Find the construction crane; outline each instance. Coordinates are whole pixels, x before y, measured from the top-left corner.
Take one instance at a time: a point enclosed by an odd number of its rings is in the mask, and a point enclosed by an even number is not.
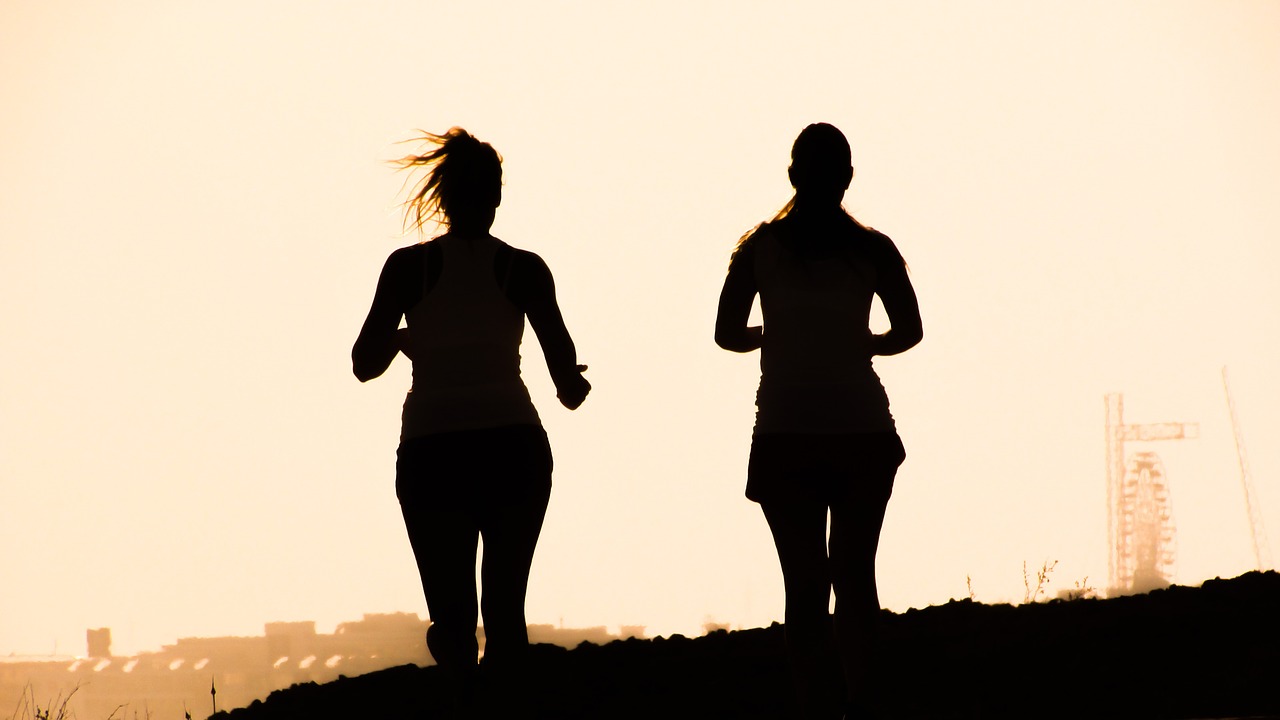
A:
[[[1117,392],[1105,395],[1106,414],[1105,431],[1107,467],[1108,539],[1108,596],[1145,592],[1171,584],[1175,560],[1175,535],[1168,481],[1162,462],[1154,452],[1141,451],[1128,458],[1125,451],[1125,442],[1186,439],[1198,437],[1199,424],[1174,422],[1143,424],[1125,424],[1123,396]]]
[[[1262,572],[1272,568],[1269,547],[1258,500],[1252,484],[1242,431],[1229,385],[1227,367],[1223,366],[1221,372],[1223,385],[1233,430],[1245,502],[1250,524],[1251,536],[1257,569]]]

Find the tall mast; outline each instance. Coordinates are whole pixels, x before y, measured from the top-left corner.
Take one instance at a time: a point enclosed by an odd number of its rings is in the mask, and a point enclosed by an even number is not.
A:
[[[1251,537],[1257,570],[1264,571],[1271,569],[1270,550],[1258,502],[1253,489],[1242,430],[1229,385],[1227,367],[1223,366],[1221,371],[1224,390],[1231,420],[1245,502],[1250,525]]]

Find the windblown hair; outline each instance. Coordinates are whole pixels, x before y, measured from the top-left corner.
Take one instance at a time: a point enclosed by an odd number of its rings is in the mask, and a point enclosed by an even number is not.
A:
[[[460,127],[454,127],[442,135],[420,131],[421,135],[405,142],[420,142],[427,146],[424,153],[408,155],[391,162],[401,169],[413,171],[421,168],[427,170],[425,176],[414,184],[406,202],[404,224],[406,231],[411,226],[420,232],[432,221],[447,225],[458,218],[493,210],[501,199],[502,158],[492,146],[479,140]]]

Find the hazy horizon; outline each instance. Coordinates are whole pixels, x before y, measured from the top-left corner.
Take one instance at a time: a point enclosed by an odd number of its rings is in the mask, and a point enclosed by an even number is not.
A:
[[[789,144],[808,122],[831,121],[850,138],[856,172],[845,207],[891,237],[908,259],[924,322],[924,342],[903,356],[876,359],[907,453],[888,510],[878,561],[881,602],[896,611],[969,596],[985,602],[1022,600],[1022,567],[1057,560],[1049,593],[1083,582],[1103,590],[1107,571],[1103,395],[1122,391],[1129,423],[1198,422],[1198,439],[1154,444],[1171,479],[1181,585],[1254,568],[1237,457],[1219,371],[1228,366],[1262,517],[1280,554],[1280,293],[1280,91],[1280,4],[1263,2],[901,3],[657,3],[621,8],[570,3],[330,6],[294,11],[282,5],[12,0],[0,6],[0,260],[5,344],[0,427],[0,655],[83,648],[86,628],[110,627],[119,654],[150,650],[184,637],[258,634],[266,621],[315,620],[321,633],[369,612],[427,612],[393,491],[394,457],[408,362],[365,385],[351,375],[349,353],[387,253],[418,238],[401,234],[402,177],[387,164],[417,131],[465,127],[504,155],[504,191],[493,234],[545,258],[594,392],[576,413],[561,409],[530,331],[523,347],[525,377],[556,457],[552,497],[529,583],[527,621],[579,627],[645,625],[649,634],[696,633],[707,622],[754,628],[782,618],[783,589],[774,549],[759,509],[743,497],[759,356],[726,353],[711,342],[716,300],[736,238],[786,203]]]

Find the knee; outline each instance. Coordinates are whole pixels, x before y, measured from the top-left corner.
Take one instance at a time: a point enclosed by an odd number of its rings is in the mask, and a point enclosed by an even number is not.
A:
[[[493,623],[508,623],[517,622],[524,623],[524,594],[521,588],[513,588],[506,591],[496,591],[490,590],[484,593],[480,600],[480,610],[486,625]]]
[[[847,601],[876,596],[877,592],[877,585],[874,572],[864,572],[838,577],[833,583],[833,589],[837,602],[843,600]]]
[[[876,563],[874,553],[846,553],[832,556],[831,563],[831,570],[832,586],[838,589],[843,586],[862,586],[875,583]]]
[[[821,582],[785,583],[785,609],[788,617],[801,617],[818,618],[828,614],[830,605],[832,588],[830,582],[825,580]]]
[[[829,615],[830,609],[831,593],[829,586],[824,592],[786,593],[785,612],[789,623],[794,620],[807,623],[819,623]]]

